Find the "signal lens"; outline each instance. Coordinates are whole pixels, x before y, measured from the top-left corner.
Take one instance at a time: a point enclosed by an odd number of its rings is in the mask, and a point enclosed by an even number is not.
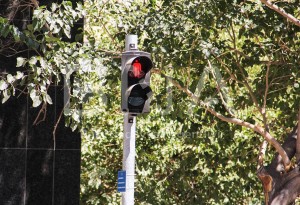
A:
[[[142,65],[139,61],[139,60],[136,59],[133,63],[132,66],[132,70],[130,71],[129,72],[130,77],[139,78],[140,78],[144,77],[145,73],[142,69]]]
[[[136,107],[140,106],[144,104],[146,99],[146,96],[142,87],[140,87],[142,86],[138,84],[134,86],[128,98],[128,103],[132,106]]]
[[[144,105],[142,104],[146,101],[141,97],[129,97],[128,99],[128,103],[133,106],[139,106]]]

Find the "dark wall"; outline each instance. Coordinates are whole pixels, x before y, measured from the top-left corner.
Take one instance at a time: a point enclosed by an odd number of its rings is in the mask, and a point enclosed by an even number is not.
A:
[[[0,104],[0,205],[74,205],[79,204],[80,178],[80,151],[81,141],[80,134],[72,131],[64,126],[64,117],[60,121],[54,138],[52,133],[55,125],[64,106],[63,86],[52,85],[49,89],[53,101],[53,105],[48,105],[45,120],[34,126],[34,123],[42,107],[36,108],[32,108],[32,102],[29,97],[25,94],[18,93],[4,104]],[[13,23],[22,29],[24,22],[30,22],[30,8],[24,8],[14,11],[11,5],[16,2],[25,2],[16,0],[9,1],[5,0],[0,0],[0,16],[7,16],[13,12]],[[16,66],[16,56],[7,57],[11,54],[7,52],[7,55],[0,55],[0,76],[5,72],[9,73],[13,73],[17,70]],[[18,52],[18,56],[30,57],[30,51]],[[14,49],[24,50],[24,46],[11,44]],[[7,41],[9,46],[9,39],[1,39],[1,43]],[[82,26],[82,21],[75,26]],[[48,4],[53,1],[44,1]],[[40,4],[44,3],[40,0]]]

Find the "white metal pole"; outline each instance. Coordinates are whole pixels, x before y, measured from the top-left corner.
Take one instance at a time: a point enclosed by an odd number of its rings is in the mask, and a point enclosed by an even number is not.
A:
[[[123,170],[126,171],[126,187],[125,192],[122,192],[122,205],[134,205],[134,190],[135,168],[135,143],[136,121],[136,117],[128,113],[124,113],[124,126],[123,149]],[[125,42],[125,51],[136,50],[137,50],[138,39],[137,35],[133,35],[129,34],[131,35],[126,35]]]
[[[122,193],[122,205],[134,205],[134,190],[135,168],[135,141],[136,121],[136,117],[131,115],[132,114],[125,113],[124,116],[124,128],[123,149],[123,168],[126,172],[126,191]]]

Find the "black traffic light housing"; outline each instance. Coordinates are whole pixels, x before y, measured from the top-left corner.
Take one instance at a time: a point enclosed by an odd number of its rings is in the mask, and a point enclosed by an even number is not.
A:
[[[121,108],[123,112],[134,114],[149,113],[150,111],[150,99],[152,95],[152,91],[150,87],[150,71],[153,66],[150,55],[149,53],[136,50],[132,51],[127,51],[122,53],[122,65],[121,84],[122,82],[121,91]]]

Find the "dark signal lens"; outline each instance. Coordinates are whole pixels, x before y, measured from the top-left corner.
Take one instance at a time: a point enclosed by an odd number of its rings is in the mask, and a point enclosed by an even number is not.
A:
[[[133,106],[140,106],[144,104],[145,100],[141,97],[137,96],[138,97],[132,97],[132,96],[128,98],[128,103]]]

